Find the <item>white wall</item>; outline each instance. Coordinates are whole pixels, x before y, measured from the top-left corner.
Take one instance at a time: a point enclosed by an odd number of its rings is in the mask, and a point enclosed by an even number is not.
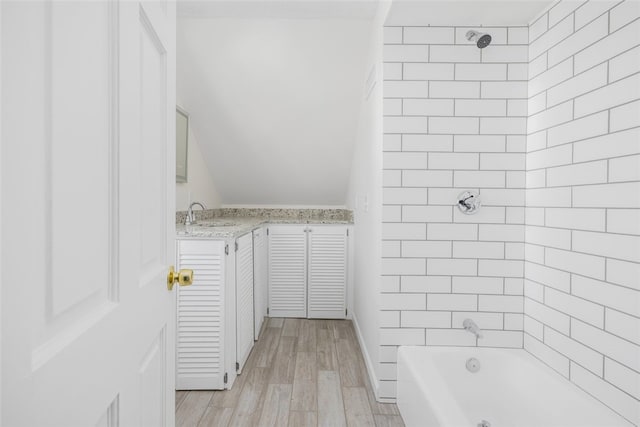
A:
[[[440,345],[522,347],[525,161],[527,85],[527,27],[482,27],[494,37],[491,45],[481,50],[463,36],[470,27],[416,27],[386,26],[384,60],[384,149],[382,254],[383,294],[381,298],[381,351],[390,355],[381,365],[381,384],[385,384],[385,397],[395,397],[396,366],[394,357],[398,345]],[[463,215],[457,207],[457,196],[465,190],[479,191],[483,206],[476,215]],[[484,338],[479,340],[462,328],[462,321],[472,317],[484,331]]]
[[[635,424],[640,426],[640,1],[560,1],[530,25],[529,106],[526,206],[525,327],[524,348]]]
[[[366,62],[367,66],[362,77],[362,91],[357,135],[347,198],[347,208],[354,211],[354,287],[353,316],[374,391],[378,397],[378,371],[381,358],[379,346],[381,259],[382,184],[382,116],[383,112],[382,89],[382,59],[383,25],[389,7],[389,3],[381,3],[371,28],[370,41]]]
[[[479,54],[476,49],[453,46],[447,28],[429,27],[390,28],[386,37],[385,70],[385,94],[385,130],[383,242],[383,313],[381,317],[382,349],[400,344],[475,345],[473,337],[456,329],[466,310],[490,333],[479,344],[517,347],[521,341],[525,349],[635,424],[640,426],[640,1],[569,1],[556,2],[529,26],[528,38],[522,29],[487,29],[494,37],[494,43]],[[458,190],[478,187],[486,202],[478,217],[461,217],[450,203]],[[381,383],[395,371],[380,364]],[[506,32],[510,46],[501,46],[494,36]],[[483,138],[486,133],[507,136],[504,141]],[[524,255],[524,282],[518,279]],[[524,117],[526,121],[526,142],[522,139]],[[497,60],[497,50],[508,56]],[[502,86],[502,95],[490,95]],[[508,123],[514,112],[518,120]],[[524,308],[516,302],[523,297]]]
[[[203,203],[209,209],[219,208],[221,204],[220,196],[213,181],[212,175],[202,153],[199,142],[191,126],[189,130],[188,163],[188,183],[176,183],[176,211],[184,211],[188,209],[190,203],[196,201]]]
[[[362,76],[368,43],[370,19],[281,19],[272,17],[256,18],[182,18],[178,20],[177,35],[178,54],[177,73],[177,88],[185,109],[190,112],[196,135],[200,138],[203,156],[210,169],[223,203],[230,205],[304,205],[343,206],[347,192],[362,89]],[[321,2],[329,11],[332,2]]]

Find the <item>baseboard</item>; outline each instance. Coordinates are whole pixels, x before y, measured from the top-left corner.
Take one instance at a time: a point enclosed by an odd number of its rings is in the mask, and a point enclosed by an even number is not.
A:
[[[351,313],[352,320],[356,334],[363,356],[369,377],[370,382],[376,401],[380,401],[379,396],[378,383],[374,368],[369,355],[368,350],[364,342],[355,313]]]

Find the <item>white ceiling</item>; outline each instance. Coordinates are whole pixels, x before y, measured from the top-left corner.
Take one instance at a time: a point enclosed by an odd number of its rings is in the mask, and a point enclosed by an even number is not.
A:
[[[531,22],[547,7],[555,0],[394,0],[386,20],[386,25],[422,25],[445,26],[471,25],[476,26],[512,26],[527,25]]]
[[[370,22],[362,19],[280,19],[255,17],[251,18],[179,18],[177,32],[177,87],[178,101],[191,115],[191,126],[198,140],[224,204],[313,205],[345,205],[358,114],[365,78],[365,55],[368,50]]]

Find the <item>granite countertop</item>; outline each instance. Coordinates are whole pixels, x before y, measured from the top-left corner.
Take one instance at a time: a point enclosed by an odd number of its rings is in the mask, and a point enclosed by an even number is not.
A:
[[[213,239],[229,239],[241,236],[256,229],[265,224],[352,224],[352,220],[347,220],[335,218],[328,218],[319,217],[315,218],[269,217],[260,217],[231,216],[227,217],[218,217],[197,221],[197,223],[192,225],[187,226],[182,223],[176,224],[176,233],[178,238],[183,239],[191,238],[200,239],[206,238]]]

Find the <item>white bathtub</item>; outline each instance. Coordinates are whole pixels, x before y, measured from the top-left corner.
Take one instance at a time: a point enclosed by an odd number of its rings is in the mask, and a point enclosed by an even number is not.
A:
[[[475,427],[485,419],[493,427],[599,427],[632,426],[631,424],[523,350],[464,347],[418,347],[404,346],[399,349],[398,362],[397,404],[407,427]],[[476,374],[466,370],[466,361],[473,357],[480,361],[481,368]]]

